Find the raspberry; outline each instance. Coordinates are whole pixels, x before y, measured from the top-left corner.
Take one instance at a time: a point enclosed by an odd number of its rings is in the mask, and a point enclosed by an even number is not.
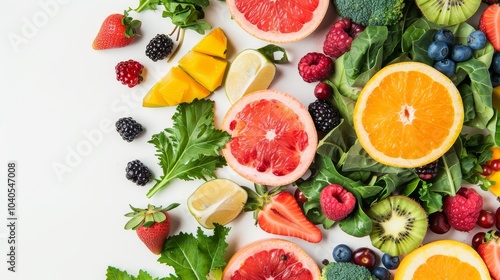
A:
[[[130,117],[125,117],[127,118],[120,118],[115,124],[117,132],[119,133],[123,140],[127,141],[128,142],[132,142],[143,130],[143,129],[142,125],[138,123]]]
[[[329,101],[317,99],[313,103],[309,104],[308,109],[317,130],[321,132],[327,133],[340,124],[340,119],[341,117],[339,112]]]
[[[131,59],[127,61],[120,62],[115,66],[116,78],[117,80],[131,88],[141,83],[144,78],[141,76],[144,66],[138,62]]]
[[[156,62],[156,61],[161,60],[167,57],[172,52],[173,46],[173,41],[171,38],[164,34],[158,34],[147,44],[145,54],[151,59]]]
[[[138,160],[135,160],[128,163],[126,169],[126,178],[140,186],[143,186],[150,181],[151,177],[151,173],[147,166],[145,166],[142,162]]]
[[[336,58],[340,57],[341,55],[350,50],[353,39],[357,37],[359,33],[363,31],[364,27],[355,23],[351,23],[350,19],[343,18],[334,23],[326,36],[323,47],[323,52],[327,55]]]
[[[353,211],[356,204],[356,199],[353,194],[344,189],[341,185],[335,184],[330,184],[325,187],[321,190],[320,197],[320,204],[323,214],[329,219],[335,221],[339,221],[345,218]]]
[[[304,81],[310,83],[319,81],[323,80],[327,78],[332,74],[333,70],[333,61],[327,56],[322,53],[312,52],[307,54],[301,58],[298,64],[298,68],[300,76],[302,77]]]
[[[482,197],[474,190],[475,189],[462,187],[460,188],[455,196],[446,196],[443,200],[443,210],[451,227],[459,231],[467,232],[474,229],[483,205]]]
[[[436,160],[423,166],[415,168],[415,171],[418,175],[420,179],[425,180],[429,180],[433,178],[437,175],[438,169],[438,165],[439,159]]]

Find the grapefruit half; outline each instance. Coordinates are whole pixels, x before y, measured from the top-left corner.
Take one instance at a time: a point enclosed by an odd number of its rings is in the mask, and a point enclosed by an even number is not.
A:
[[[285,186],[295,181],[305,174],[313,160],[316,152],[318,137],[313,121],[306,107],[294,97],[286,93],[274,90],[260,90],[245,95],[232,105],[226,114],[222,122],[222,129],[226,130],[232,137],[225,147],[222,152],[229,166],[237,173],[252,182],[269,186]]]
[[[318,266],[312,258],[296,244],[290,241],[272,238],[256,241],[245,246],[237,251],[230,259],[223,272],[222,280],[253,279],[273,279],[277,280],[284,279],[319,280],[321,276],[321,272]]]
[[[244,30],[248,33],[257,38],[265,41],[279,43],[285,43],[297,41],[304,38],[312,33],[321,23],[328,9],[330,0],[230,0],[226,0],[228,8],[233,18],[240,26]]]

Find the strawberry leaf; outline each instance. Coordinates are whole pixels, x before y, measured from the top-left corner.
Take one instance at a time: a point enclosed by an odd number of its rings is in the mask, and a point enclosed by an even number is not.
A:
[[[160,179],[156,179],[156,183],[146,195],[150,198],[161,189],[165,187],[172,179],[177,178],[182,180],[186,180],[215,178],[215,169],[226,165],[225,159],[219,154],[219,150],[230,140],[230,135],[226,132],[215,128],[213,124],[214,120],[214,101],[210,100],[196,100],[191,103],[182,103],[177,106],[176,112],[173,116],[173,127],[152,136],[152,140],[148,141],[156,147],[159,164],[163,170],[163,174]]]

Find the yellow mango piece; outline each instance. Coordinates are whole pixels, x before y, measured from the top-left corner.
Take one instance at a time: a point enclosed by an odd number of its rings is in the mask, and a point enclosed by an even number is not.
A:
[[[159,86],[157,82],[150,90],[143,99],[143,107],[160,107],[171,106],[171,104],[165,100],[158,90]]]
[[[185,102],[191,102],[196,98],[201,99],[209,95],[210,91],[205,88],[198,83],[179,67],[174,65],[169,71],[161,80],[157,82],[146,96],[142,106],[148,107],[169,106],[173,106]],[[143,104],[157,104],[157,106],[146,106]],[[164,103],[159,102],[159,98],[163,99]],[[147,96],[149,99],[145,100]]]
[[[209,55],[219,57],[225,59],[227,51],[227,38],[224,33],[220,27],[213,30],[203,38],[194,46],[192,50],[198,52]]]
[[[201,53],[193,51],[189,51],[187,54],[182,57],[179,61],[179,66],[186,72],[195,80],[211,92],[212,92],[221,85],[225,72],[227,64],[227,61]]]
[[[493,173],[489,176],[487,178],[488,180],[496,182],[495,183],[495,184],[489,188],[489,192],[490,190],[496,197],[500,196],[500,172],[496,171],[498,172],[493,171]]]

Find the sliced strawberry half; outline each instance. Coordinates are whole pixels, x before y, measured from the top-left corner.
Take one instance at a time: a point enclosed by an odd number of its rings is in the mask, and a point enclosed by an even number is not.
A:
[[[245,188],[249,195],[244,211],[255,211],[254,216],[261,229],[269,233],[278,235],[296,237],[314,243],[320,242],[322,238],[322,233],[319,228],[309,221],[302,211],[293,195],[287,192],[281,187],[275,188],[270,191],[264,186],[260,185],[256,185],[256,192],[248,188]]]
[[[484,240],[482,244],[480,244],[477,250],[479,254],[485,263],[491,275],[495,279],[500,279],[500,239],[494,231],[487,233]]]
[[[486,8],[482,14],[480,18],[478,28],[487,35],[486,36],[493,46],[496,51],[500,51],[500,4],[493,4]]]

